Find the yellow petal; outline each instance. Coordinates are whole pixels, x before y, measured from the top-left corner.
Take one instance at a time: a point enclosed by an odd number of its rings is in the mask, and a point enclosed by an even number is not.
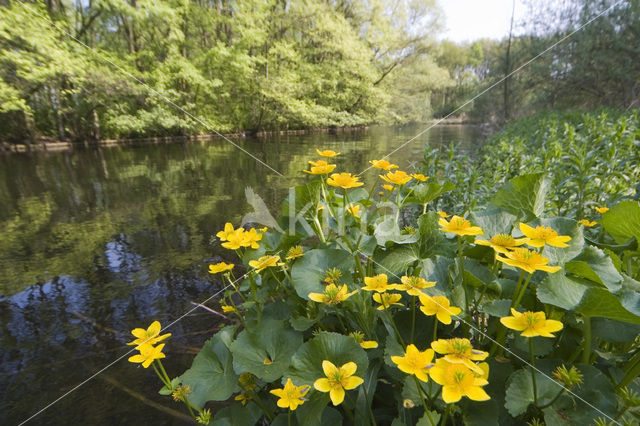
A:
[[[502,317],[504,318],[500,318],[500,322],[506,327],[514,330],[521,331],[526,329],[527,327],[528,326],[518,319],[513,317]]]
[[[471,386],[466,389],[465,395],[470,399],[476,401],[485,401],[490,399],[489,395],[480,387],[478,386]]]
[[[353,389],[362,384],[365,381],[361,378],[356,376],[352,376],[348,378],[347,377],[346,383],[343,385],[344,389],[349,390]]]
[[[524,223],[520,222],[519,224],[519,228],[524,235],[530,238],[535,238],[536,234],[535,229],[532,227]]]
[[[334,406],[336,406],[340,404],[344,401],[345,394],[345,390],[341,387],[337,387],[330,390],[330,397],[332,402]]]
[[[285,389],[272,389],[274,390],[270,390],[270,393],[276,396],[281,397],[282,397],[284,390]]]
[[[447,313],[440,310],[438,310],[436,314],[437,319],[444,324],[449,324],[452,322],[451,317],[451,316],[447,314]]]
[[[311,300],[319,303],[323,303],[325,299],[325,298],[324,294],[318,293],[309,293],[308,296]]]
[[[457,402],[461,399],[462,395],[462,394],[453,387],[451,386],[443,386],[442,391],[442,396],[443,400],[447,403],[453,403]]]
[[[345,364],[340,368],[340,369],[343,374],[347,376],[351,376],[356,372],[357,368],[357,364],[354,362],[349,362]]]
[[[440,340],[434,341],[431,344],[432,349],[436,352],[440,354],[445,354],[449,352],[450,350],[450,343],[443,339],[438,339]]]
[[[289,406],[289,401],[288,399],[286,400],[282,398],[277,401],[277,405],[282,408],[288,408]]]
[[[320,378],[315,381],[313,387],[317,390],[321,392],[328,392],[332,389],[331,388],[329,381],[327,378]]]
[[[339,372],[337,367],[334,364],[327,360],[324,360],[322,363],[323,373],[324,371],[325,376],[330,377],[334,375]]]

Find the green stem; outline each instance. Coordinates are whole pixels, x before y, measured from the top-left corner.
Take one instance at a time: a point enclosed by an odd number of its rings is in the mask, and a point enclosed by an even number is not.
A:
[[[464,274],[465,274],[464,263],[462,255],[462,244],[461,237],[459,236],[457,237],[458,247],[459,266],[459,270],[461,277],[461,282],[463,287],[465,298],[465,315],[469,315],[469,310],[468,293],[466,285],[465,287]]]
[[[415,314],[416,296],[412,296],[411,303],[412,314],[411,331],[410,339],[411,343],[414,343],[415,320]]]
[[[524,296],[528,286],[530,282],[533,275],[534,274],[530,273],[527,279],[522,287],[518,296],[513,303],[512,306],[513,309],[517,309],[521,301]]]
[[[585,364],[590,364],[591,350],[591,339],[592,335],[591,330],[591,321],[590,316],[583,316],[584,328],[584,348],[582,356],[582,362]]]
[[[393,329],[398,339],[399,343],[401,343],[404,349],[406,346],[404,341],[398,330],[398,329],[392,316],[388,309],[384,309],[388,316]]]
[[[415,375],[412,375],[418,389],[419,396],[421,400],[424,410],[424,411],[428,418],[431,425],[435,426],[435,424],[432,419],[430,415],[429,410],[427,406],[422,387],[419,381]]]
[[[190,404],[186,401],[184,401],[187,408],[189,412],[189,413],[194,420],[196,417],[196,416],[193,411]]]
[[[480,295],[478,299],[475,301],[473,311],[476,312],[490,284],[493,280],[496,275],[498,267],[499,262],[496,260],[494,260],[494,265],[492,266],[490,278],[489,278],[488,282],[484,285]]]
[[[170,382],[167,382],[163,375],[160,372],[156,366],[156,365],[157,364],[153,363],[151,364],[158,377],[159,377],[167,389],[171,390],[171,386]]]
[[[288,415],[288,426],[291,426],[291,418],[292,412],[293,411],[289,410]]]
[[[534,354],[533,339],[529,337],[529,347],[530,355],[531,369],[532,379],[533,389],[534,399],[534,403],[537,407],[537,388],[534,364],[535,366],[535,358]]]
[[[550,402],[539,407],[540,410],[542,410],[548,407],[553,405],[560,397],[564,392],[566,390],[563,386],[560,391],[558,393]]]
[[[513,297],[511,307],[513,307],[515,303],[515,299],[516,299],[519,293],[520,289],[525,273],[524,269],[523,271],[522,269],[521,272],[512,297]]]
[[[271,423],[274,420],[275,416],[273,412],[266,406],[256,391],[252,391],[251,394],[253,400],[261,409],[265,414]]]
[[[437,339],[437,334],[438,320],[436,316],[434,316],[434,323],[433,332],[432,341],[436,341]]]
[[[448,418],[449,413],[449,409],[450,405],[448,404],[447,404],[441,424],[441,426],[446,426]]]
[[[368,414],[369,414],[372,426],[377,426],[377,424],[375,420],[375,417],[373,413],[371,405],[372,403],[369,397],[367,390],[366,385],[363,384],[363,389],[368,409]]]
[[[258,300],[257,293],[257,285],[253,277],[253,273],[248,275],[250,281],[251,291],[254,301],[256,305],[256,311],[258,319],[258,324],[261,324],[262,312],[262,308]]]

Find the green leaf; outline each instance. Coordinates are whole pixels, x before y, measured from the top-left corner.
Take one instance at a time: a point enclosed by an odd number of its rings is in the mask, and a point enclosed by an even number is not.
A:
[[[230,348],[233,355],[233,367],[238,374],[249,372],[263,380],[269,382],[279,379],[289,367],[292,356],[302,344],[302,334],[285,326],[286,322],[275,320],[263,320],[261,324],[241,332],[232,344]],[[267,357],[272,363],[264,363]]]
[[[312,292],[322,293],[325,287],[322,283],[326,275],[326,271],[332,268],[337,268],[341,270],[344,279],[348,280],[351,272],[355,267],[354,257],[347,251],[336,249],[313,249],[305,253],[305,255],[294,264],[291,270],[291,275],[294,288],[299,296],[309,301],[308,294]]]
[[[322,332],[302,345],[292,357],[289,375],[295,383],[299,385],[304,384],[312,385],[318,378],[325,377],[322,367],[322,361],[327,360],[339,367],[348,362],[355,362],[358,367],[355,375],[363,378],[369,364],[368,358],[365,352],[353,338],[336,333],[330,332]]]
[[[630,201],[624,201],[610,208],[610,210],[603,214],[600,223],[609,234],[615,239],[618,244],[623,244],[628,242],[631,238],[635,238],[637,242],[640,241],[640,202],[628,200]]]
[[[312,388],[311,392],[307,396],[309,400],[297,408],[295,413],[299,424],[307,426],[320,426],[322,422],[323,413],[330,399],[329,397],[329,393],[324,393],[317,391]],[[296,382],[297,385],[300,385]]]
[[[480,311],[489,315],[497,317],[502,317],[510,315],[510,309],[512,300],[506,299],[501,299],[488,302],[481,305],[479,309]]]
[[[425,410],[424,416],[420,418],[416,424],[416,426],[429,426],[436,425],[439,423],[441,415],[436,411],[429,410]]]
[[[213,418],[212,426],[254,426],[258,421],[262,415],[262,411],[257,405],[250,401],[245,407],[239,403],[236,403],[228,407],[223,408],[213,414]]]
[[[600,249],[590,246],[586,246],[581,254],[565,265],[566,271],[606,286],[610,291],[614,292],[620,289],[623,278],[614,265],[611,259]]]
[[[451,191],[455,189],[455,185],[448,181],[441,185],[435,182],[431,182],[427,184],[423,183],[415,185],[412,196],[407,201],[414,202],[420,204],[426,204],[430,202],[441,195],[447,192]]]
[[[419,260],[416,248],[410,245],[405,246],[393,247],[384,252],[380,253],[380,257],[376,256],[375,270],[379,273],[384,273],[390,276],[392,280],[394,279],[393,275],[401,276],[408,266],[417,260]],[[395,281],[399,281],[397,278]]]
[[[191,389],[189,396],[189,401],[198,407],[203,407],[207,401],[225,401],[234,393],[239,392],[238,378],[233,369],[233,361],[230,347],[237,326],[226,326],[205,343],[202,349],[194,359],[191,368],[180,376],[180,382],[184,385],[188,385]]]
[[[514,418],[525,412],[530,404],[534,402],[533,387],[531,371],[529,368],[516,371],[510,376],[507,382],[507,388],[505,398],[505,407]],[[541,373],[536,371],[537,396],[539,406],[551,401],[561,389],[559,385],[549,379]]]
[[[592,318],[592,335],[608,342],[619,343],[624,343],[633,341],[640,333],[640,325],[627,323],[604,318]]]
[[[439,217],[434,211],[430,211],[418,217],[418,227],[420,252],[419,256],[424,259],[437,255],[441,255],[454,256],[456,251],[456,245],[453,240],[448,240],[443,232],[439,230],[439,226],[438,221]]]
[[[472,401],[465,398],[460,404],[463,409],[463,418],[465,426],[489,426],[498,425],[499,416],[498,418],[499,408],[498,403],[493,399],[486,401]]]
[[[584,245],[583,229],[573,220],[560,217],[542,219],[533,223],[534,228],[538,224],[549,227],[557,231],[559,235],[567,235],[571,237],[571,241],[567,242],[568,247],[562,248],[545,245],[542,254],[549,259],[549,265],[562,265],[578,256],[583,251]]]
[[[475,225],[481,227],[484,232],[482,236],[478,236],[478,238],[489,239],[494,235],[503,233],[510,235],[512,231],[517,218],[506,210],[500,208],[498,209],[488,209],[471,213],[469,220]]]
[[[491,201],[495,206],[504,208],[509,212],[517,216],[522,221],[529,221],[543,215],[546,195],[550,188],[551,181],[544,172],[520,176],[512,179],[499,189]]]
[[[590,284],[586,281],[568,277],[558,273],[550,274],[542,281],[537,290],[537,296],[540,301],[569,310],[573,310],[584,315],[596,317],[602,317],[636,324],[640,324],[640,312],[639,293],[633,290],[626,290],[617,295],[611,293],[605,288]]]
[[[392,216],[384,220],[375,226],[374,234],[377,244],[384,247],[387,242],[393,242],[399,244],[405,244],[417,242],[419,238],[418,233],[408,234],[402,233],[399,228],[397,220]]]

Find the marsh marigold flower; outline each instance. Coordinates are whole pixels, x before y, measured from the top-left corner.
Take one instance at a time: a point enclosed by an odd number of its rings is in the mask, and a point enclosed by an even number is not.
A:
[[[134,363],[141,363],[144,368],[148,368],[154,360],[159,359],[165,358],[165,354],[162,353],[162,349],[164,348],[165,344],[160,344],[155,347],[150,344],[146,343],[139,346],[136,348],[139,350],[139,354],[134,355],[128,358],[128,361]]]
[[[571,240],[571,236],[560,236],[556,231],[549,227],[543,226],[538,226],[534,228],[524,223],[520,223],[519,228],[525,236],[529,238],[527,245],[534,247],[542,247],[546,244],[551,246],[563,248],[569,246],[565,243]]]
[[[227,222],[225,225],[223,230],[218,232],[216,235],[221,241],[226,241],[230,235],[231,235],[236,231],[231,223]]]
[[[244,236],[245,232],[244,229],[240,228],[235,230],[231,233],[226,235],[223,244],[222,242],[222,247],[232,250],[236,250],[240,248],[245,246],[245,240]]]
[[[364,334],[360,332],[352,332],[348,335],[353,338],[362,348],[367,349],[377,348],[378,346],[378,342],[374,341],[370,341],[364,340]]]
[[[595,206],[594,208],[598,213],[603,214],[610,210],[609,209],[608,207],[603,207]]]
[[[499,253],[507,253],[511,249],[513,249],[526,243],[528,239],[526,238],[522,238],[516,239],[510,235],[506,234],[495,234],[490,240],[480,239],[475,239],[474,244],[478,245],[489,246]]]
[[[334,164],[330,164],[323,160],[319,160],[317,161],[309,161],[308,163],[312,166],[309,171],[303,169],[303,172],[314,175],[319,175],[331,173],[335,169],[336,165]]]
[[[587,219],[581,219],[577,221],[579,222],[578,223],[582,224],[583,226],[590,227],[594,226],[598,223],[594,221],[590,221]]]
[[[398,166],[389,162],[389,161],[382,159],[384,160],[370,160],[369,163],[375,168],[381,169],[387,171],[389,171],[395,168],[398,168]]]
[[[422,294],[422,290],[435,286],[437,282],[432,282],[428,281],[423,278],[415,276],[401,276],[401,285],[396,285],[396,289],[403,291],[412,296],[418,296]]]
[[[241,236],[241,245],[244,247],[250,247],[254,249],[260,248],[257,242],[261,240],[263,236],[262,233],[258,233],[255,228],[252,228],[248,231],[244,231]]]
[[[134,345],[139,346],[145,344],[154,345],[162,341],[171,336],[171,332],[160,336],[160,333],[162,328],[159,321],[154,321],[146,330],[142,328],[136,328],[131,330],[131,334],[137,338],[131,342],[127,343],[127,345]]]
[[[356,293],[357,291],[348,292],[348,289],[346,284],[339,287],[332,283],[325,287],[324,293],[309,293],[308,295],[309,299],[319,303],[324,303],[330,305],[338,304],[348,299],[352,295]]]
[[[234,264],[228,264],[224,262],[220,262],[216,264],[210,264],[209,267],[209,273],[214,274],[225,272],[232,270],[234,268]]]
[[[221,307],[224,313],[236,312],[237,310],[234,306],[228,305],[221,305]]]
[[[448,362],[443,357],[436,361],[435,365],[430,371],[431,378],[437,383],[442,385],[442,398],[446,404],[458,402],[464,396],[475,401],[485,401],[490,399],[489,395],[481,387],[488,384],[487,380],[476,376],[472,370],[462,364]]]
[[[289,377],[283,388],[270,390],[270,393],[278,397],[277,405],[282,408],[288,408],[292,411],[305,402],[304,396],[308,393],[310,386],[306,385],[300,386],[295,386]]]
[[[249,265],[254,268],[255,268],[256,272],[260,272],[268,267],[281,266],[285,264],[280,261],[280,255],[267,255],[261,257],[257,260],[249,261]]]
[[[380,293],[386,292],[386,291],[391,289],[395,289],[397,285],[393,284],[388,284],[388,278],[386,274],[383,273],[372,277],[364,277],[365,286],[362,287],[362,290],[379,292]]]
[[[337,367],[328,360],[323,360],[322,367],[326,377],[317,379],[314,383],[314,388],[321,392],[329,392],[331,400],[334,406],[341,404],[344,400],[345,394],[345,390],[349,390],[354,389],[364,382],[363,379],[354,375],[357,369],[357,365],[354,361],[346,363],[340,367]]]
[[[433,350],[439,354],[444,355],[444,359],[453,364],[458,363],[463,364],[481,376],[484,372],[481,367],[473,361],[481,361],[487,358],[488,352],[477,350],[473,348],[469,339],[465,338],[454,338],[452,339],[440,339],[431,343]]]
[[[393,192],[394,188],[393,186],[388,184],[384,184],[383,186],[382,184],[382,188],[386,190],[391,192],[392,190]]]
[[[547,319],[544,312],[533,312],[529,311],[521,313],[512,308],[511,309],[512,316],[503,317],[499,321],[506,327],[521,332],[521,335],[525,337],[533,337],[537,336],[548,337],[556,337],[552,333],[559,331],[563,328],[563,324],[559,321]]]
[[[394,172],[389,172],[384,175],[379,175],[382,179],[389,183],[399,185],[403,185],[409,182],[413,178],[404,171],[396,171]]]
[[[450,300],[443,296],[436,296],[420,295],[419,299],[421,303],[420,309],[425,315],[430,316],[435,315],[438,320],[444,324],[449,324],[452,322],[451,317],[459,315],[462,311],[460,307],[450,306]]]
[[[303,247],[299,245],[298,245],[288,249],[285,259],[287,260],[291,260],[295,259],[304,255]]]
[[[327,183],[332,186],[336,187],[340,187],[344,189],[347,189],[361,186],[364,184],[359,181],[359,177],[351,174],[352,173],[333,173],[331,177],[327,179]]]
[[[351,214],[355,217],[359,218],[360,216],[361,209],[360,205],[356,204],[349,204],[351,205],[347,208],[347,212]]]
[[[393,305],[397,305],[402,306],[399,302],[401,298],[401,294],[383,293],[374,293],[372,297],[374,301],[380,304],[377,309],[380,310],[384,310],[389,308]]]
[[[432,362],[434,357],[434,351],[430,349],[420,352],[415,345],[411,344],[407,346],[404,356],[391,356],[391,360],[395,363],[400,370],[408,374],[417,376],[415,377],[424,382],[428,382],[428,375],[429,371],[433,366]]]
[[[562,268],[559,266],[548,266],[549,259],[539,254],[538,252],[524,248],[517,248],[513,251],[504,253],[505,257],[496,255],[496,259],[508,265],[522,269],[530,273],[540,270],[545,272],[554,273]]]
[[[429,177],[422,174],[416,173],[414,174],[410,174],[412,175],[410,176],[419,181],[424,182],[429,179]]]
[[[329,269],[325,271],[325,275],[324,282],[329,283],[337,283],[341,277],[342,273],[340,269],[334,267]]]
[[[448,222],[445,218],[441,218],[437,221],[441,227],[440,230],[446,232],[453,233],[460,236],[469,235],[479,235],[483,234],[483,230],[480,227],[471,225],[470,221],[464,219],[464,218],[454,215]]]
[[[320,156],[327,157],[329,158],[338,156],[341,153],[336,152],[332,150],[320,150],[316,149],[316,151]]]

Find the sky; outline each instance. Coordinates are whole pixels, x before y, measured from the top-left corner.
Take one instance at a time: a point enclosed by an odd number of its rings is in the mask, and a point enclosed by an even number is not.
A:
[[[490,38],[499,39],[508,35],[513,2],[513,0],[438,0],[446,18],[445,26],[446,30],[441,38],[459,42],[476,40],[480,38]],[[525,13],[522,0],[516,0],[515,11],[515,21]]]

